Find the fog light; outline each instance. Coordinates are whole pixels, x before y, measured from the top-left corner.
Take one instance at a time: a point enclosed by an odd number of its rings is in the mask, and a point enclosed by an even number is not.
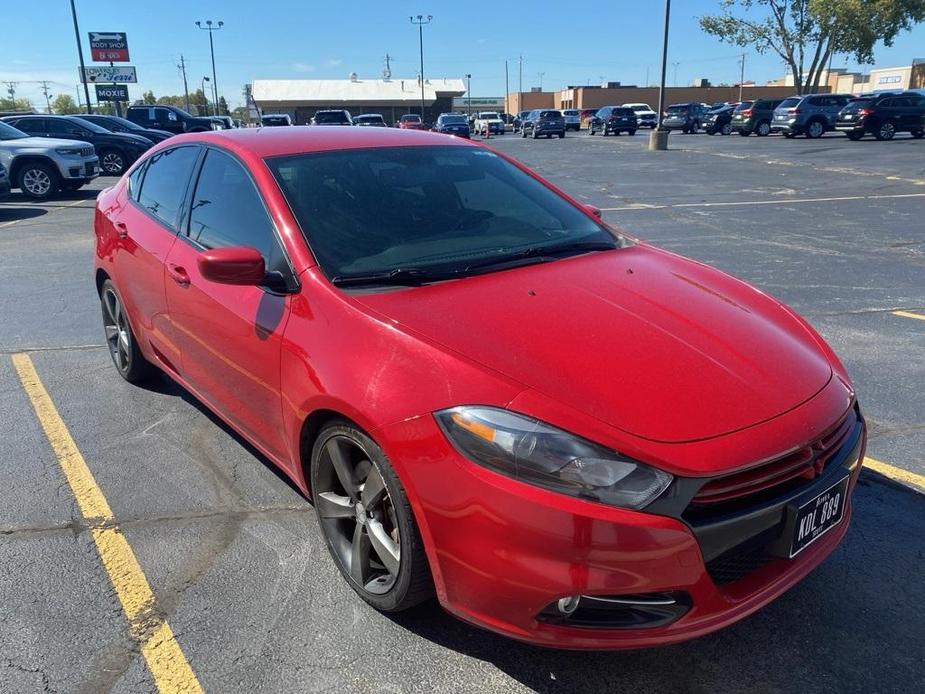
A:
[[[579,595],[565,597],[558,600],[557,605],[558,611],[562,614],[568,616],[575,612],[579,605],[581,596]]]

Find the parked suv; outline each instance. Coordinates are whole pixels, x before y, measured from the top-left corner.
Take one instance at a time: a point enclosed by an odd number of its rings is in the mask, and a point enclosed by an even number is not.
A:
[[[754,101],[744,101],[739,104],[732,116],[731,125],[733,131],[738,133],[742,136],[748,136],[753,133],[761,137],[769,135],[771,131],[771,124],[774,110],[782,103],[782,99],[759,99]]]
[[[619,135],[621,131],[633,136],[639,127],[636,113],[631,107],[611,106],[605,106],[598,110],[589,122],[589,135],[593,135],[599,131],[603,137],[609,134]]]
[[[387,127],[385,120],[381,114],[362,114],[353,118],[353,125],[360,127]]]
[[[0,200],[5,198],[11,193],[11,182],[7,170],[1,162],[0,165]]]
[[[572,129],[570,130],[580,131],[581,125],[580,110],[576,109],[563,109],[562,113],[565,120],[567,130]]]
[[[165,140],[173,136],[173,133],[163,130],[145,128],[124,118],[114,116],[99,114],[80,114],[75,117],[95,124],[111,132],[129,134],[143,137],[151,141],[155,144]]]
[[[819,138],[826,132],[833,129],[839,113],[853,97],[843,94],[810,94],[812,95],[790,97],[781,102],[774,111],[771,126],[772,132],[781,132],[789,139],[801,134],[809,138]]]
[[[879,140],[890,140],[898,132],[910,132],[916,139],[925,136],[925,97],[915,92],[898,94],[889,94],[853,100],[838,114],[835,129],[846,134],[852,140],[860,140],[866,133],[871,133]]]
[[[692,134],[699,131],[704,120],[707,108],[704,104],[698,103],[683,103],[679,104],[674,104],[669,106],[662,121],[662,128],[668,130],[680,130],[686,134]]]
[[[98,158],[92,145],[86,142],[32,136],[4,122],[0,122],[0,164],[6,169],[11,188],[19,188],[26,197],[43,200],[53,197],[60,189],[75,191],[99,175]]]
[[[528,114],[527,118],[523,121],[521,129],[522,137],[526,138],[529,134],[535,139],[543,135],[550,139],[553,135],[557,135],[560,139],[565,137],[565,120],[560,110],[535,109]]]
[[[320,110],[315,113],[311,119],[310,125],[317,126],[349,126],[353,125],[351,114],[345,110]]]
[[[153,144],[151,140],[136,135],[111,132],[95,124],[83,120],[75,116],[34,115],[32,116],[12,117],[3,119],[14,127],[32,136],[56,138],[91,143],[99,159],[100,168],[104,174],[119,176]]]
[[[177,107],[166,105],[145,106],[140,105],[129,107],[126,115],[127,119],[143,127],[168,131],[175,134],[194,132],[202,132],[219,129],[218,124],[209,117],[196,117]]]
[[[280,127],[291,126],[293,125],[291,117],[287,114],[266,114],[261,117],[261,125],[265,127]]]
[[[439,115],[432,131],[452,135],[468,139],[470,138],[470,128],[467,120],[466,115],[458,113],[444,113]]]
[[[654,129],[657,125],[658,115],[647,103],[627,103],[622,106],[630,108],[635,112],[639,127],[648,127]]]
[[[503,135],[505,131],[505,126],[503,121],[498,112],[479,112],[475,117],[473,131],[481,135],[492,134]]]
[[[703,126],[706,133],[711,136],[717,134],[726,135],[730,135],[732,131],[731,120],[736,107],[731,105],[726,105],[712,109],[705,114]]]

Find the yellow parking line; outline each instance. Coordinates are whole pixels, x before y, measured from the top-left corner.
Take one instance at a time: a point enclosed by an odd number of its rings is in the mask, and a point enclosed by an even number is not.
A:
[[[899,310],[891,312],[897,316],[925,321],[925,315]]]
[[[899,468],[866,456],[863,465],[864,467],[875,471],[895,481],[901,482],[925,492],[925,475],[923,475]]]
[[[91,533],[101,560],[123,608],[133,638],[137,641],[158,689],[162,694],[203,692],[202,688],[166,621],[159,615],[152,590],[131,548],[114,519],[109,505],[40,379],[28,354],[19,353],[12,355],[13,364],[80,509],[81,514],[91,527]]]

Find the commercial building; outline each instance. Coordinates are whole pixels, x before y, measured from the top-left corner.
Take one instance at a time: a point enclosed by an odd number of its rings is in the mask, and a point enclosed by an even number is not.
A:
[[[865,92],[888,90],[925,89],[925,59],[916,59],[909,65],[896,67],[874,68],[865,73],[838,68],[823,72],[820,79],[820,84],[827,85],[830,92],[859,94]],[[771,81],[766,84],[793,87],[794,83],[792,74],[788,74]]]
[[[381,113],[388,123],[394,123],[404,114],[421,112],[422,89],[419,79],[361,79],[355,73],[347,80],[253,80],[251,91],[256,106],[264,113],[288,113],[295,124],[307,124],[316,111],[331,109],[347,109],[353,116],[365,113]],[[453,110],[453,99],[466,93],[463,79],[425,79],[423,93],[425,122],[431,122],[441,113]]]

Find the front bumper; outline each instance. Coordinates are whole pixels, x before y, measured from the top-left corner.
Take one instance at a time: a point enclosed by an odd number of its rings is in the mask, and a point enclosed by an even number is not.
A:
[[[849,476],[849,494],[841,521],[793,559],[772,559],[733,582],[715,581],[705,561],[705,551],[715,556],[734,540],[745,540],[760,532],[768,544],[767,528],[781,527],[778,535],[786,532],[786,507],[794,498],[780,499],[760,510],[758,522],[749,517],[737,531],[698,528],[677,517],[625,510],[558,495],[493,473],[460,457],[428,415],[387,427],[380,439],[409,491],[443,607],[461,619],[512,638],[544,646],[573,649],[619,649],[666,645],[708,634],[752,614],[797,583],[824,560],[846,534],[851,514],[850,494],[857,480],[866,439],[863,430],[843,461],[833,464],[831,475]],[[546,622],[537,617],[551,604],[570,595],[611,596],[668,593],[685,595],[690,607],[683,615],[667,624],[645,628],[593,628]],[[815,491],[816,482],[795,495],[800,502]],[[828,476],[819,476],[820,490],[831,482]]]
[[[56,162],[59,173],[63,179],[71,181],[89,181],[94,179],[100,175],[100,169],[99,160],[97,156],[92,157],[72,158],[62,158]]]

